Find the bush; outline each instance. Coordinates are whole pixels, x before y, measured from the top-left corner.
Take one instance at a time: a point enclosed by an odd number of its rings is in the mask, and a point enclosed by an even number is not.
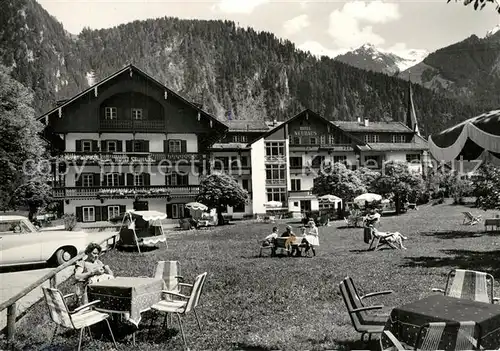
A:
[[[64,214],[62,218],[63,218],[65,227],[65,230],[69,231],[73,231],[77,224],[77,222],[75,214]]]

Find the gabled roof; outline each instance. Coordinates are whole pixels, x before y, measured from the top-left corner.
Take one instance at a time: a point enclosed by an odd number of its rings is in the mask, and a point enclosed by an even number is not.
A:
[[[281,128],[299,118],[307,113],[321,120],[326,124],[334,126],[336,128],[341,128],[336,125],[332,122],[326,119],[320,115],[309,109],[306,109],[285,121],[279,124],[250,143],[248,144],[250,145],[261,139],[273,134],[275,132]],[[364,142],[354,136],[343,130],[342,130],[346,135],[354,141],[361,145],[365,144]]]
[[[332,123],[336,125],[343,130],[349,132],[391,132],[410,133],[414,132],[407,126],[401,122],[397,121],[387,122],[377,122],[369,121],[368,126],[365,126],[362,122],[352,121],[333,121]]]
[[[168,95],[172,95],[187,105],[193,108],[217,124],[222,127],[227,128],[227,125],[220,121],[209,113],[200,108],[199,105],[189,101],[168,88],[150,75],[141,70],[132,64],[128,64],[123,68],[78,94],[68,99],[58,106],[50,110],[37,118],[37,120],[41,120],[45,117],[72,103],[73,102],[89,93],[93,93],[94,89],[105,83],[110,81],[122,74],[128,71],[138,74],[149,80],[158,86],[166,91]]]
[[[265,121],[257,120],[230,120],[225,122],[229,129],[228,132],[266,132],[270,129]]]

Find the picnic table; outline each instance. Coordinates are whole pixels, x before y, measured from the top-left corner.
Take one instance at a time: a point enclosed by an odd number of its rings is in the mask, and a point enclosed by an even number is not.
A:
[[[287,251],[287,252],[290,256],[292,252],[294,247],[297,248],[298,252],[302,255],[301,249],[305,247],[306,246],[302,244],[302,240],[305,238],[303,237],[297,236],[295,236],[291,237],[279,237],[275,239],[275,250],[277,249],[281,249]],[[287,242],[289,242],[290,248],[287,247]]]
[[[403,344],[413,349],[420,327],[426,323],[435,322],[453,322],[474,321],[479,325],[481,337],[481,346],[488,350],[497,349],[500,345],[500,305],[486,303],[440,295],[432,295],[425,298],[393,309],[383,330],[389,330]],[[452,339],[446,337],[447,332],[445,329],[445,337],[442,338],[442,342],[439,349],[444,350],[448,350]],[[390,348],[392,344],[383,333],[381,341],[384,349]]]
[[[489,219],[485,219],[484,226],[485,224],[485,230],[487,231],[489,226],[493,227],[492,228],[492,230],[498,230],[500,227],[500,218],[487,218]]]
[[[88,285],[88,295],[90,301],[97,300],[101,300],[96,307],[96,310],[109,313],[114,313],[123,314],[126,321],[132,323],[138,328],[141,318],[141,313],[149,310],[151,306],[162,300],[162,292],[164,283],[161,278],[135,277],[116,277],[116,278]]]

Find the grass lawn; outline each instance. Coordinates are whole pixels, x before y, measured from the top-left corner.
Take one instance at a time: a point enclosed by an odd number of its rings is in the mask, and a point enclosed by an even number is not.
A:
[[[146,253],[112,251],[102,259],[120,276],[151,276],[157,260],[177,260],[181,262],[182,275],[191,282],[196,275],[205,271],[209,272],[198,311],[204,329],[201,333],[197,328],[194,315],[187,315],[184,324],[189,346],[193,350],[277,350],[378,349],[378,342],[363,344],[351,324],[338,289],[339,282],[348,274],[352,277],[363,292],[391,289],[396,293],[373,301],[390,307],[414,301],[429,295],[432,287],[444,287],[446,273],[452,268],[466,268],[490,272],[496,278],[500,278],[500,239],[491,233],[485,233],[483,223],[472,226],[462,226],[462,210],[493,218],[494,212],[490,213],[461,206],[443,204],[434,206],[428,205],[402,215],[382,218],[380,231],[400,231],[409,238],[406,251],[395,250],[367,251],[368,245],[363,243],[363,228],[345,228],[342,220],[329,227],[320,227],[320,247],[315,258],[283,258],[258,257],[258,240],[269,233],[273,224],[245,222],[209,230],[172,233],[168,247]],[[54,326],[49,319],[44,302],[34,306],[28,317],[20,321],[14,349],[74,350],[78,339],[75,333],[57,336],[51,349],[47,347]],[[158,325],[151,337],[143,340],[145,333],[139,332],[136,348],[129,341],[120,341],[120,350],[182,350],[182,341],[175,318],[173,328],[166,333]],[[149,324],[149,315],[145,312],[142,323],[146,331]],[[107,341],[99,341],[101,348],[108,349],[113,345]],[[284,229],[284,223],[279,223],[281,233]],[[498,283],[495,295],[500,296]],[[6,345],[0,344],[0,349],[7,349]],[[297,229],[299,223],[291,223]],[[69,290],[68,283],[62,289]]]

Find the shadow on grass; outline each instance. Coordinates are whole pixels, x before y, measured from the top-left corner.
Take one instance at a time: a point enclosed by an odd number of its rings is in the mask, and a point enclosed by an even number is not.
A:
[[[115,248],[119,251],[124,252],[131,252],[138,253],[137,247],[127,246],[118,246]],[[158,250],[158,247],[141,247],[141,253],[151,252],[154,251]]]
[[[419,235],[426,236],[431,236],[436,237],[442,239],[450,239],[469,238],[485,236],[498,236],[500,232],[496,231],[482,231],[474,232],[463,230],[464,231],[458,230],[453,231],[433,232],[423,232]]]
[[[42,263],[40,264],[33,264],[17,266],[5,267],[1,267],[0,270],[0,274],[4,273],[8,273],[26,271],[42,269],[48,268],[52,268],[53,266],[46,263]]]
[[[481,252],[482,251],[460,250],[440,250],[444,253],[451,256],[445,257],[431,257],[427,256],[413,257],[406,257],[406,262],[401,266],[406,267],[422,267],[426,268],[441,267],[450,267],[450,269],[466,269],[478,271],[485,271],[493,275],[495,278],[500,277],[500,250]]]
[[[365,341],[359,340],[339,340],[335,341],[337,342],[339,346],[336,350],[344,350],[348,351],[353,350],[378,350],[380,349],[380,345],[379,340],[375,339],[374,339],[367,341],[366,339]]]
[[[263,351],[280,350],[276,348],[267,348],[259,346],[254,346],[248,345],[244,343],[237,343],[235,346],[234,350],[237,351]]]

